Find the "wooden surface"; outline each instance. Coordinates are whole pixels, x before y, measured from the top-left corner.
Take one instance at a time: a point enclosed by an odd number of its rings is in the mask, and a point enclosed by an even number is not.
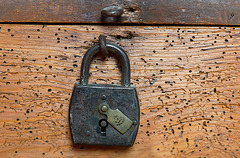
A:
[[[20,0],[0,0],[0,22],[30,22],[53,23],[94,23],[111,22],[115,20],[105,19],[101,17],[101,11],[103,8],[115,5],[124,8],[124,13],[121,18],[116,21],[118,23],[165,24],[210,25],[240,25],[240,0],[188,0],[150,0],[146,1],[140,0]]]
[[[140,26],[106,26],[72,25],[15,25],[1,24],[0,35],[0,157],[116,157],[232,157],[240,157],[240,56],[240,28],[226,27],[176,27]],[[106,147],[73,146],[69,131],[68,116],[69,101],[74,83],[79,81],[80,68],[82,57],[86,50],[97,42],[99,34],[107,35],[108,39],[122,46],[129,56],[131,65],[131,81],[137,88],[139,95],[141,114],[141,122],[137,138],[134,146],[130,148]],[[120,74],[115,58],[109,58],[104,62],[98,56],[91,65],[90,83],[120,83]]]

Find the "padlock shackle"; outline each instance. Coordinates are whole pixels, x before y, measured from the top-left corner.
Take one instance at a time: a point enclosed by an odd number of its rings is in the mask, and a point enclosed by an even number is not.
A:
[[[130,85],[130,66],[129,59],[127,55],[122,48],[114,44],[110,44],[106,43],[107,51],[108,51],[115,54],[120,61],[120,62],[122,66],[122,82],[121,84],[126,87],[129,87]],[[89,70],[91,62],[95,55],[100,51],[100,46],[98,45],[94,45],[96,46],[91,47],[86,53],[83,58],[81,67],[80,84],[85,85],[89,84],[88,83],[89,75]]]

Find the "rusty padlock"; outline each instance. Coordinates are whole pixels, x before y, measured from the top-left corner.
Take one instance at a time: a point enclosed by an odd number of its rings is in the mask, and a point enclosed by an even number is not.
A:
[[[135,86],[130,84],[130,65],[128,57],[122,48],[114,44],[106,44],[107,51],[114,54],[120,61],[122,66],[122,85],[104,84],[88,84],[89,72],[90,64],[93,58],[100,50],[100,45],[96,45],[90,48],[86,53],[83,58],[81,69],[80,83],[75,83],[70,103],[69,118],[71,133],[74,144],[87,145],[99,145],[122,146],[132,146],[135,140],[138,130],[140,113],[137,92]]]

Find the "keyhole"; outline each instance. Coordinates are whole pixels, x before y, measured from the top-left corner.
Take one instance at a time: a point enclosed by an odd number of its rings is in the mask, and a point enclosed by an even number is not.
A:
[[[108,125],[108,123],[106,119],[101,119],[99,122],[99,127],[100,125],[101,129],[100,135],[102,136],[106,136],[106,128]]]

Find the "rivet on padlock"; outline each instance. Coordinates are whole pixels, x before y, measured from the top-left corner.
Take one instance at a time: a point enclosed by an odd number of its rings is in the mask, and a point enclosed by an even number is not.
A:
[[[107,43],[105,51],[112,53],[120,60],[122,67],[122,85],[104,84],[88,84],[89,72],[90,63],[96,54],[101,50],[100,45],[96,45],[90,48],[86,53],[83,58],[81,69],[80,83],[75,83],[70,103],[69,118],[71,133],[74,144],[89,145],[101,145],[124,146],[132,146],[135,140],[138,129],[140,112],[136,88],[132,85],[130,85],[130,66],[128,57],[122,48],[114,44]]]

